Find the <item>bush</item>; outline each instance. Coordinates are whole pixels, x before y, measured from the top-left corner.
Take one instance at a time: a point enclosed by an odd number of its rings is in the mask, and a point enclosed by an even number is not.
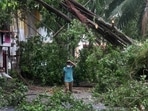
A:
[[[42,84],[42,85],[49,84],[47,85],[52,85],[56,83],[57,84],[61,84],[62,82],[62,72],[63,64],[65,63],[66,59],[66,52],[63,50],[65,49],[61,50],[60,51],[60,47],[55,43],[45,44],[44,45],[40,39],[40,37],[33,37],[35,38],[30,38],[27,43],[22,43],[21,46],[21,59],[20,61],[21,73],[23,76],[24,77],[31,80],[35,83]]]
[[[141,107],[142,108],[148,109],[148,98],[147,100],[148,94],[148,88],[147,84],[145,80],[145,74],[139,81],[135,80],[134,76],[136,76],[137,71],[141,69],[142,68],[147,68],[147,48],[146,48],[148,44],[146,42],[142,44],[144,45],[138,46],[134,45],[127,48],[122,51],[114,50],[110,50],[110,53],[105,55],[104,58],[100,59],[99,62],[98,78],[98,82],[94,90],[94,95],[98,95],[98,101],[105,103],[108,107],[123,107],[129,109],[127,110],[132,110],[139,111]]]
[[[0,103],[0,107],[7,106],[16,106],[20,103],[19,102],[23,101],[26,90],[27,92],[27,87],[20,82],[13,80],[9,81],[3,80],[5,79],[0,79],[0,83],[2,83],[0,87],[0,101],[1,99]]]
[[[95,87],[96,92],[101,93],[107,92],[108,90],[113,89],[119,86],[125,82],[126,82],[127,79],[130,79],[130,76],[128,71],[129,71],[127,66],[127,62],[128,58],[125,52],[120,50],[121,49],[117,49],[115,50],[109,47],[108,52],[108,53],[104,55],[104,57],[98,60],[98,62],[96,70],[96,77],[98,81],[97,80],[96,89]]]
[[[140,109],[142,106],[144,109],[148,109],[148,87],[146,83],[141,81],[140,82],[136,81],[127,81],[127,83],[120,85],[120,87],[113,89],[111,89],[107,92],[103,94],[97,94],[98,98],[98,102],[99,101],[103,102],[106,106],[111,107],[117,107],[124,108],[132,110],[133,109]]]

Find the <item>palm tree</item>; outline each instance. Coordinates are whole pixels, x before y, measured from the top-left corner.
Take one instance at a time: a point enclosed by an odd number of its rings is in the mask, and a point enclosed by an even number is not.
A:
[[[145,35],[147,32],[148,16],[147,17],[148,11],[148,0],[112,0],[112,1],[109,5],[106,11],[106,17],[110,19],[114,19],[115,17],[119,19],[118,20],[117,26],[121,28],[122,28],[128,24],[126,23],[128,23],[132,20],[136,20],[137,22],[137,26],[138,24],[139,31],[141,35]]]
[[[91,10],[91,12],[95,13],[95,14],[104,18],[105,19],[104,17],[106,16],[104,16],[105,10],[108,4],[109,5],[110,4],[112,0],[78,0],[83,6],[90,10]]]

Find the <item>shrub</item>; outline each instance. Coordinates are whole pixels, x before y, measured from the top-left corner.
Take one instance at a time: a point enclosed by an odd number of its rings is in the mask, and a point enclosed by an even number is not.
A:
[[[98,94],[98,101],[99,101],[103,102],[106,106],[111,107],[117,107],[129,109],[131,110],[135,108],[136,109],[140,109],[142,106],[144,109],[148,109],[148,88],[147,84],[144,83],[146,82],[139,81],[141,82],[135,81],[127,81],[127,83],[120,85],[120,87],[113,89],[111,89],[107,92],[103,94]]]
[[[23,101],[26,90],[27,92],[27,87],[20,82],[14,80],[8,81],[3,80],[5,79],[0,79],[0,83],[2,83],[0,87],[0,101],[1,99],[0,103],[0,107],[7,106],[17,106],[19,102]]]

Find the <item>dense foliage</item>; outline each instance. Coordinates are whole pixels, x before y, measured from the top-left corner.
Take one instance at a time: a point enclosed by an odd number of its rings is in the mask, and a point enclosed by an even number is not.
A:
[[[64,61],[60,60],[60,58],[63,58],[64,60],[64,50],[62,51],[58,50],[59,46],[54,43],[48,44],[43,44],[43,43],[40,39],[40,37],[33,37],[35,38],[30,38],[27,43],[22,43],[21,49],[22,53],[21,60],[20,66],[21,65],[22,74],[23,76],[28,78],[32,80],[36,83],[38,82],[42,84],[48,83],[49,84],[53,85],[54,81],[56,83],[61,83],[62,78],[62,66],[61,66]]]
[[[1,78],[0,79],[0,107],[9,106],[16,106],[24,100],[24,98],[25,92],[29,89],[24,85],[23,84],[23,83],[19,81],[15,80],[8,80]]]
[[[78,63],[75,69],[74,79],[77,84],[82,81],[93,83],[95,83],[94,93],[99,103],[100,102],[105,103],[106,106],[111,107],[123,107],[128,109],[126,110],[133,110],[137,111],[142,109],[148,109],[148,87],[143,72],[138,72],[144,68],[148,68],[148,42],[146,41],[140,44],[135,42],[135,44],[124,49],[121,49],[110,46],[107,44],[103,50],[101,47],[93,45],[95,40],[96,35],[90,30],[79,22],[74,20],[71,24],[66,24],[65,27],[60,34],[54,38],[52,43],[44,43],[40,36],[36,36],[28,38],[27,42],[21,42],[20,46],[21,58],[20,63],[21,73],[23,77],[41,85],[51,85],[62,84],[63,80],[63,73],[62,68],[64,67],[66,59],[71,59]],[[66,95],[61,92],[57,93],[50,97],[48,95],[37,98],[37,99],[31,102],[21,100],[24,96],[24,92],[26,91],[26,87],[17,81],[5,82],[5,79],[0,79],[0,107],[3,106],[13,105],[15,106],[19,104],[19,110],[33,110],[31,111],[42,110],[61,110],[65,111],[69,110],[73,111],[80,110],[92,110],[92,107],[84,105],[81,101],[77,101],[72,97],[70,95]],[[110,2],[97,0],[93,0],[93,3],[89,2],[85,0],[78,0],[82,3],[89,9],[101,16],[110,22],[110,18],[111,19],[115,17],[115,26],[117,22],[122,30],[132,38],[142,40],[139,35],[137,25],[138,24],[137,20],[143,23],[141,26],[147,24],[145,13],[139,14],[139,12],[143,11],[147,12],[145,7],[146,2],[143,0],[139,1],[139,0],[123,0],[111,0]],[[0,22],[0,29],[7,29],[7,25],[10,25],[12,16],[18,17],[16,13],[18,9],[22,12],[22,20],[26,12],[29,12],[35,9],[39,11],[42,15],[42,21],[37,25],[42,27],[46,27],[48,32],[53,32],[57,30],[64,24],[63,20],[59,19],[54,13],[49,13],[45,8],[41,6],[36,2],[32,0],[1,0],[0,5],[1,9]],[[78,58],[74,58],[74,53],[76,46],[77,48],[78,42],[84,38],[92,44],[88,46],[81,50]],[[59,6],[57,1],[49,0],[44,0],[53,6],[60,10],[61,10]],[[120,11],[119,16],[115,16],[116,14],[116,9]],[[42,98],[46,98],[46,103],[41,102]],[[144,21],[140,20],[141,17],[145,18]],[[15,75],[13,78],[17,78]]]
[[[138,110],[142,108],[147,109],[148,107],[148,97],[147,93],[148,89],[147,83],[146,81],[147,73],[143,73],[143,71],[140,72],[138,71],[142,69],[140,68],[147,68],[147,48],[148,42],[146,41],[143,45],[139,45],[139,44],[131,46],[127,48],[122,51],[114,50],[110,50],[112,51],[99,60],[99,65],[100,69],[97,74],[98,76],[98,82],[96,86],[94,91],[97,96],[98,96],[98,100],[106,104],[107,106],[112,107],[121,107],[128,108],[125,110]]]
[[[27,42],[22,42],[21,45],[21,63],[20,63],[22,74],[23,76],[28,78],[34,81],[35,83],[52,85],[55,84],[61,84],[63,81],[63,67],[65,66],[67,59],[71,59],[75,61],[74,56],[74,51],[78,44],[78,43],[82,37],[82,35],[84,32],[84,27],[79,25],[81,25],[81,24],[77,22],[79,21],[74,21],[74,23],[69,26],[69,29],[68,29],[59,35],[58,37],[54,38],[52,43],[44,43],[41,37],[38,36],[34,37],[28,39]]]
[[[106,106],[110,107],[114,108],[112,107],[117,107],[124,108],[128,111],[128,110],[131,111],[131,110],[134,111],[139,111],[139,109],[143,109],[144,110],[148,108],[148,94],[147,96],[148,92],[148,87],[144,80],[139,82],[137,81],[127,80],[124,84],[120,85],[120,87],[113,88],[107,89],[109,90],[105,93],[101,94],[95,93],[97,95],[98,99],[96,99],[100,102],[103,102]]]

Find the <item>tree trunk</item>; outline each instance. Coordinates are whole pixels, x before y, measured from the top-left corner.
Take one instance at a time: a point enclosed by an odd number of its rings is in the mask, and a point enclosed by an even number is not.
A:
[[[29,86],[29,83],[23,78],[21,74],[21,70],[19,66],[20,60],[20,49],[18,49],[16,53],[16,69],[17,75],[25,84]],[[19,36],[19,25],[18,16],[18,12],[16,10],[15,16],[17,29],[17,36]],[[17,38],[19,39],[19,37]],[[17,41],[19,42],[19,40]],[[18,43],[18,44],[19,44],[20,43]],[[19,48],[20,48],[20,47],[19,46]]]
[[[127,45],[129,45],[133,43],[133,41],[128,37],[124,34],[122,33],[111,24],[109,24],[103,21],[103,19],[85,8],[80,4],[77,2],[73,0],[65,0],[65,2],[63,2],[64,6],[68,6],[67,7],[68,12],[70,10],[72,14],[79,18],[81,18],[79,17],[87,18],[87,22],[84,22],[85,23],[90,27],[95,30],[95,31],[99,33],[112,44],[115,45],[123,47]],[[79,20],[83,22],[82,20],[83,19],[79,19]],[[79,12],[77,11],[74,10],[79,10]],[[71,8],[70,6],[71,4]],[[80,15],[82,16],[79,16]]]

